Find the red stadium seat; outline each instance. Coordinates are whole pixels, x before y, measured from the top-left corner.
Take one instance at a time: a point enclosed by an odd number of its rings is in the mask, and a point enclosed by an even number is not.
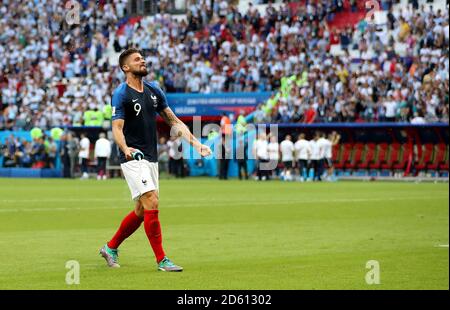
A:
[[[446,153],[444,161],[445,162],[439,165],[439,170],[444,171],[449,171],[449,156],[450,158],[449,150],[449,146],[447,145],[446,149]]]
[[[401,145],[397,143],[394,143],[390,145],[389,150],[389,154],[386,162],[381,164],[381,168],[384,169],[392,169],[393,165],[398,162],[401,146]]]
[[[341,155],[339,159],[336,163],[335,168],[339,169],[343,169],[345,166],[350,160],[352,152],[353,144],[349,143],[345,143],[342,147]]]
[[[434,150],[434,145],[432,144],[424,144],[426,145],[422,145],[422,153],[415,167],[417,171],[426,170],[428,165],[432,162]]]
[[[334,164],[340,159],[341,153],[341,149],[342,149],[340,144],[337,144],[332,147],[332,159]]]
[[[344,167],[348,169],[356,169],[361,162],[363,157],[364,149],[364,144],[360,143],[356,143],[353,148],[351,159],[348,163],[346,163]]]
[[[382,143],[377,146],[376,158],[373,162],[369,164],[369,168],[372,169],[380,169],[381,167],[381,165],[385,164],[387,159],[389,149],[389,145],[386,143]]]
[[[434,155],[432,160],[427,166],[427,170],[438,170],[438,169],[441,164],[445,164],[446,150],[446,146],[444,143],[440,143],[442,144],[435,145],[435,150]]]
[[[393,170],[404,170],[407,166],[408,162],[413,151],[412,146],[411,144],[404,144],[402,147],[402,149],[401,154],[399,159],[392,167]]]
[[[376,146],[374,143],[370,143],[366,145],[366,151],[364,159],[358,166],[358,168],[363,169],[368,169],[371,163],[372,164],[374,162],[376,151]]]

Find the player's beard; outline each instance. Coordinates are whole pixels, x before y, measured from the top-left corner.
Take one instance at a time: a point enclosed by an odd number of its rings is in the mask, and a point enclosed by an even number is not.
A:
[[[147,74],[148,76],[148,70],[145,66],[145,68],[141,68],[138,70],[134,70],[136,71],[132,72],[135,76],[142,77],[146,76]]]

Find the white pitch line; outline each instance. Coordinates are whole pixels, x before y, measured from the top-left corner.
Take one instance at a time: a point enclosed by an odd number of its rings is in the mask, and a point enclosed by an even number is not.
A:
[[[346,198],[338,199],[319,199],[296,201],[267,201],[263,202],[243,201],[234,201],[242,206],[265,205],[290,204],[288,205],[295,204],[328,203],[355,203],[366,202],[389,201],[419,200],[442,199],[439,197],[410,197],[380,198],[358,198],[350,199]],[[41,212],[64,211],[81,211],[102,210],[123,209],[127,209],[127,206],[109,206],[107,207],[66,207],[44,208],[0,208],[0,213],[27,212]],[[173,204],[169,202],[164,204],[161,209],[168,208],[198,207],[213,206],[227,206],[235,202],[211,201],[202,201],[204,202],[188,203],[179,203]],[[88,202],[109,201],[112,199],[71,199],[72,202]],[[68,201],[63,199],[44,200],[33,200],[33,202],[59,202],[63,203]],[[24,203],[25,200],[8,200],[9,202],[20,203]],[[115,202],[120,201],[131,201],[128,199],[114,199]]]
[[[445,244],[447,245],[444,244],[442,245],[436,245],[436,247],[445,248],[449,248],[449,244]]]

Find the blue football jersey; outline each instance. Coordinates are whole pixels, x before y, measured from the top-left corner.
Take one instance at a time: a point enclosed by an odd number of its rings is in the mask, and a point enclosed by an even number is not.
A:
[[[115,90],[112,97],[112,121],[119,119],[124,119],[124,125],[123,132],[128,147],[136,148],[142,151],[149,162],[157,162],[157,141],[156,118],[156,113],[159,113],[168,107],[167,99],[164,93],[159,86],[157,82],[148,82],[144,81],[144,91],[141,93],[132,88],[125,83],[120,84]],[[120,158],[122,163],[127,161],[124,154],[120,149]]]

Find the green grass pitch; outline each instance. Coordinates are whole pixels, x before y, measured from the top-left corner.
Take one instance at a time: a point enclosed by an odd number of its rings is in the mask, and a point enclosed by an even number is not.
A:
[[[186,269],[181,273],[157,272],[154,257],[142,227],[120,247],[121,269],[109,269],[98,253],[99,248],[113,235],[122,219],[132,208],[128,188],[124,180],[93,181],[63,180],[0,179],[0,289],[356,289],[449,289],[449,191],[448,184],[375,182],[299,183],[241,181],[222,181],[204,178],[189,178],[182,180],[160,180],[160,218],[163,230],[164,246],[169,257]],[[80,285],[66,285],[66,263],[69,259],[80,262]],[[368,285],[365,280],[366,263],[371,260],[378,260],[380,269],[380,285]]]

